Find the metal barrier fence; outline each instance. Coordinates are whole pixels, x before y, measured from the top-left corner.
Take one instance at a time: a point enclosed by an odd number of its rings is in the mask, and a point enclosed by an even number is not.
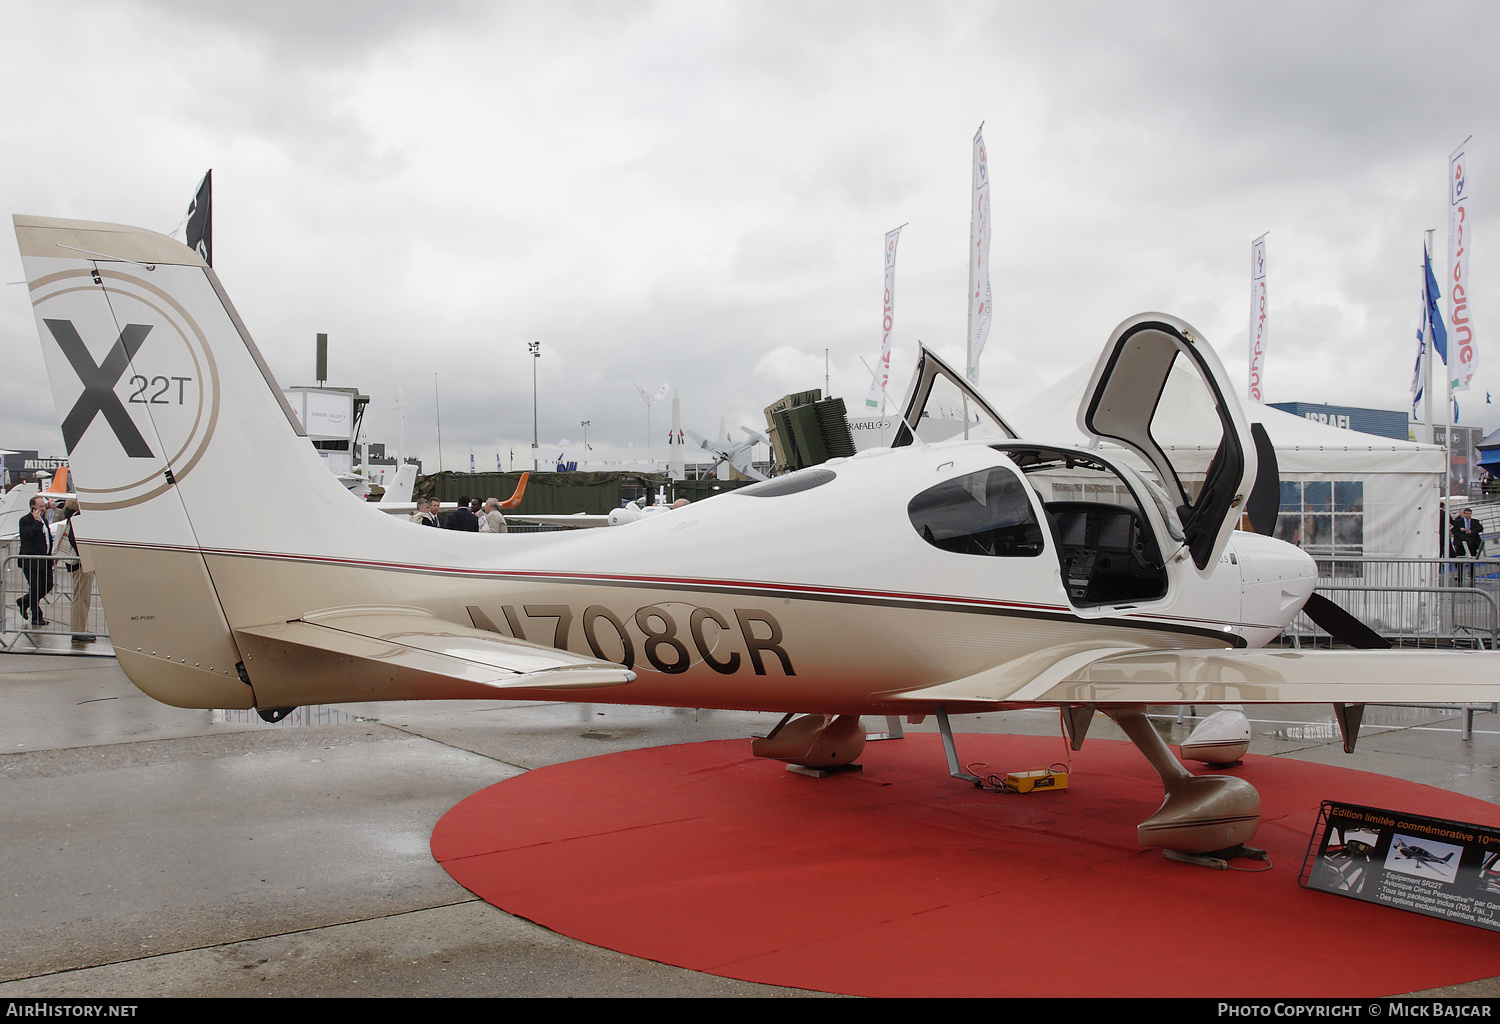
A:
[[[32,647],[39,647],[38,639],[50,635],[96,638],[108,637],[108,632],[94,574],[67,568],[76,562],[71,555],[9,555],[0,562],[0,649],[12,652],[24,637]],[[23,567],[45,565],[51,568],[51,585],[38,604],[45,624],[33,625],[30,606],[24,615],[18,603],[24,598],[27,605],[33,589]],[[74,621],[74,611],[80,611],[78,622]],[[78,589],[81,582],[87,585],[86,591]]]
[[[1318,559],[1319,577],[1316,589],[1398,646],[1500,650],[1500,558],[1457,558],[1439,559],[1350,557]],[[1298,615],[1281,637],[1281,644],[1297,647],[1333,647],[1333,639],[1303,615]],[[1407,704],[1406,707],[1461,711],[1461,738],[1472,738],[1474,713],[1500,714],[1500,704]]]
[[[1500,558],[1404,558],[1340,557],[1318,559],[1319,577],[1316,590],[1399,646],[1417,646],[1495,649],[1500,641]],[[1331,637],[1300,614],[1283,634],[1283,642],[1298,646],[1332,646]]]

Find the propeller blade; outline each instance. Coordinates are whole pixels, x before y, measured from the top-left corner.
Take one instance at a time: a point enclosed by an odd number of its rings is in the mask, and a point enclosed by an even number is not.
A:
[[[1278,466],[1274,448],[1262,423],[1251,423],[1251,432],[1255,443],[1258,466],[1257,474],[1245,508],[1254,532],[1267,536],[1274,535],[1279,513],[1280,495],[1280,484]]]
[[[1327,598],[1315,593],[1309,597],[1302,610],[1309,618],[1337,641],[1358,649],[1390,649],[1392,644],[1354,616]]]

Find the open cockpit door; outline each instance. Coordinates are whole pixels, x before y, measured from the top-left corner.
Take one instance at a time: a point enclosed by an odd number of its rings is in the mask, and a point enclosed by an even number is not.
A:
[[[1241,514],[1257,473],[1256,449],[1242,411],[1228,384],[1223,365],[1194,328],[1179,319],[1150,312],[1128,319],[1115,330],[1095,369],[1078,414],[1078,426],[1087,435],[1123,445],[1147,460],[1178,509],[1187,547],[1200,572],[1218,561]]]
[[[1015,439],[1018,435],[963,378],[924,345],[919,344],[919,358],[903,411],[902,423],[898,425],[892,447],[911,445],[914,439],[929,443],[959,438],[994,441]]]

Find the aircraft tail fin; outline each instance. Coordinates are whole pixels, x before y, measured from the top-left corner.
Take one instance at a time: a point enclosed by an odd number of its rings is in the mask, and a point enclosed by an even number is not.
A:
[[[214,575],[213,552],[227,549],[296,550],[332,543],[352,499],[319,459],[211,268],[192,249],[155,232],[116,225],[16,215],[14,222],[55,404],[83,515],[75,524],[79,542],[91,551],[115,649],[125,671],[148,693],[167,703],[197,707],[250,707],[255,702]],[[253,481],[270,477],[299,497],[288,510],[296,525],[252,508],[261,496]]]
[[[7,491],[0,500],[0,533],[16,529],[17,518],[29,509],[31,497],[40,492],[35,483],[28,482],[19,484]]]
[[[397,699],[489,695],[499,684],[514,689],[617,685],[632,677],[613,664],[573,655],[538,656],[519,641],[487,638],[456,621],[465,605],[449,577],[427,576],[422,569],[469,563],[476,540],[454,531],[421,529],[355,499],[323,463],[212,269],[193,250],[154,232],[108,224],[16,216],[15,225],[64,442],[79,483],[78,540],[92,558],[119,664],[142,690],[167,703],[188,707],[274,709],[332,699]],[[281,505],[274,514],[261,507],[264,479],[274,479]],[[374,598],[399,604],[394,618],[357,611]],[[519,504],[528,477],[523,475],[508,505]],[[407,651],[404,666],[391,660],[397,645]],[[413,467],[400,467],[408,497]],[[389,573],[393,560],[408,572]]]
[[[505,509],[518,507],[521,503],[529,477],[529,471],[523,472],[518,481],[515,491],[511,497],[500,503],[499,507]]]
[[[190,248],[154,232],[115,225],[19,216],[14,221],[55,402],[81,508],[94,513],[91,532],[97,540],[193,547],[231,546],[245,539],[232,503],[250,498],[250,479],[294,477],[298,492],[309,486],[341,505],[351,499],[302,436],[304,432],[211,268]]]
[[[399,466],[392,482],[386,489],[378,504],[411,504],[416,477],[417,466],[413,463],[404,463]]]

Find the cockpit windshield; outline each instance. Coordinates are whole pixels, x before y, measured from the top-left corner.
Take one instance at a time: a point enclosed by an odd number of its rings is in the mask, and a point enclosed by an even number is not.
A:
[[[916,370],[904,404],[903,421],[891,443],[892,448],[910,445],[916,440],[926,443],[954,440],[996,440],[1013,439],[1018,436],[972,387],[930,350],[922,345]]]
[[[983,407],[972,400],[947,378],[937,377],[933,382],[915,429],[916,437],[927,444],[954,439],[975,440],[1006,440],[1015,436]]]

